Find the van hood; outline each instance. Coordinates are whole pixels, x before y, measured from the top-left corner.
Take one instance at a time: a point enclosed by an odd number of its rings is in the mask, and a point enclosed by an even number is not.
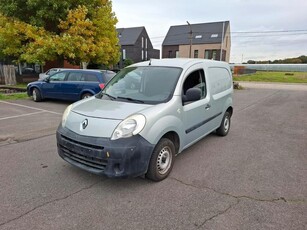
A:
[[[137,113],[153,105],[143,104],[131,103],[127,102],[107,100],[102,99],[98,99],[92,96],[90,99],[83,100],[76,103],[72,110],[74,112],[84,116],[89,117],[100,118],[105,119],[122,120],[133,114]]]

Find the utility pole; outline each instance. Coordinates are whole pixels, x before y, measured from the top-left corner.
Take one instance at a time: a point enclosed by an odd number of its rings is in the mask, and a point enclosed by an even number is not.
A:
[[[191,58],[192,46],[192,34],[193,36],[192,28],[191,24],[187,21],[187,25],[188,24],[190,28],[190,33],[189,31],[190,36],[189,40],[190,38],[190,41],[189,54],[189,58]]]

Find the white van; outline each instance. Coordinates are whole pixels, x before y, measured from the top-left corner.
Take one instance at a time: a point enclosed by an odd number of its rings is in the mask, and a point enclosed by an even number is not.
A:
[[[57,131],[57,143],[59,155],[65,160],[73,165],[93,173],[114,177],[127,177],[144,175],[151,180],[158,181],[165,179],[171,171],[175,160],[175,156],[210,133],[215,132],[221,136],[227,135],[230,128],[230,120],[233,113],[232,100],[233,89],[232,82],[232,76],[228,63],[199,59],[164,59],[158,60],[154,59],[127,67],[114,76],[101,92],[95,96],[72,104],[64,112],[62,122]]]

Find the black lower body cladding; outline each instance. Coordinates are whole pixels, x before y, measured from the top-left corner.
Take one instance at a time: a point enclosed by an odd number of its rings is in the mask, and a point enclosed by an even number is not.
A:
[[[109,177],[134,177],[142,175],[147,172],[148,166],[154,146],[139,135],[112,141],[108,138],[83,136],[64,128],[60,125],[56,133],[58,153],[63,159],[73,165],[90,172],[100,175],[105,175]]]

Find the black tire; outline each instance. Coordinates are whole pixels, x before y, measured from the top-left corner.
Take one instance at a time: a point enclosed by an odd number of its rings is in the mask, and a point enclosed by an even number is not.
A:
[[[229,133],[231,121],[231,114],[227,111],[226,111],[223,118],[220,126],[216,131],[216,133],[220,136],[225,136]]]
[[[90,93],[84,93],[83,95],[82,93],[81,99],[90,98],[88,97],[94,96]]]
[[[32,97],[35,102],[39,102],[43,100],[42,99],[40,91],[36,88],[35,87],[32,91]]]
[[[174,163],[175,157],[175,147],[172,141],[166,138],[162,138],[157,144],[155,147],[150,160],[148,170],[145,176],[149,179],[155,181],[160,181],[165,179],[170,173],[172,169]]]

